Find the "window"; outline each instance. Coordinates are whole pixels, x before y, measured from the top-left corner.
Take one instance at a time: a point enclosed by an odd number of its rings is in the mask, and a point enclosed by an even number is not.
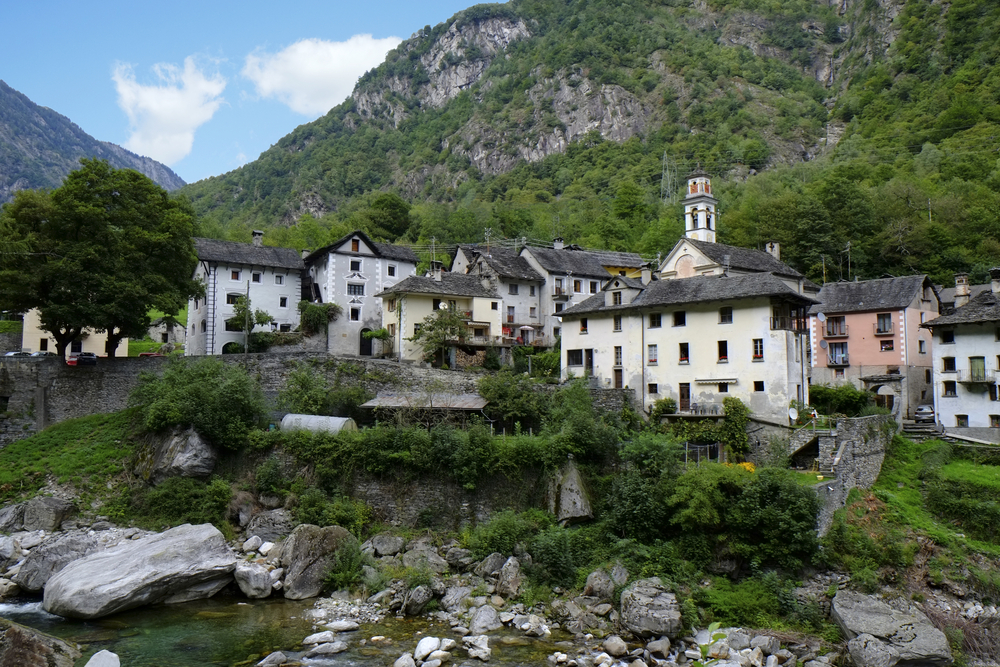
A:
[[[361,260],[350,260],[350,270],[353,272],[357,272],[361,271],[362,265]]]
[[[732,307],[722,307],[719,312],[719,324],[731,324],[733,321],[733,311]]]
[[[848,328],[846,324],[845,317],[841,316],[836,317],[830,317],[827,319],[826,330],[826,337],[846,336],[848,332]]]
[[[622,366],[622,358],[623,360],[622,347],[620,346],[614,346],[614,366]]]
[[[279,307],[282,308],[287,308],[287,297],[282,296],[284,297],[279,297]]]
[[[82,352],[82,341],[76,340],[71,343],[71,348],[70,352],[78,354]]]
[[[980,356],[978,357],[969,357],[969,365],[970,371],[969,376],[972,381],[979,382],[986,382],[986,374],[985,357]]]
[[[931,370],[927,369],[926,371],[925,369],[925,381],[926,383],[930,383],[932,378],[932,375]]]
[[[728,393],[728,383],[718,383],[718,387],[717,389],[718,393]]]
[[[956,421],[956,427],[965,428],[969,426],[968,415],[958,414],[955,415]]]
[[[651,313],[649,316],[649,328],[661,328],[661,313]]]
[[[226,303],[230,305],[235,305],[238,301],[241,295],[236,293],[229,293],[226,297]]]
[[[351,246],[352,253],[353,252],[359,252],[360,248],[360,243],[359,239],[352,239]]]
[[[492,302],[491,303],[491,310],[497,311],[498,309],[498,302],[494,301]]]
[[[764,382],[762,381],[754,381],[754,392],[763,392],[764,390]]]
[[[396,308],[396,300],[394,299],[390,299],[386,300],[386,307],[388,312],[394,312]]]
[[[598,282],[596,281],[590,281],[590,286],[589,284],[591,294],[596,294],[598,291]]]
[[[718,360],[721,364],[728,361],[728,341],[718,341]]]
[[[477,338],[482,338],[486,336],[486,329],[484,328],[475,328],[474,331],[474,336]]]
[[[580,334],[584,334],[588,332],[588,322],[587,318],[582,318],[580,321]]]
[[[530,285],[532,286],[529,286],[529,296],[533,297],[536,296],[536,288],[534,285]]]
[[[529,317],[532,318],[537,318],[537,308],[535,307],[529,307]]]
[[[363,296],[365,293],[365,288],[364,284],[348,284],[347,288],[347,294],[350,296]]]
[[[657,364],[658,358],[658,346],[655,344],[651,344],[647,346],[647,356],[649,365],[653,365]]]
[[[880,342],[880,351],[884,352],[887,351],[893,351],[894,344],[893,346],[894,340],[884,340]]]
[[[651,383],[649,384],[648,385],[647,390],[649,394],[658,394],[658,385],[655,383]]]
[[[351,321],[360,321],[360,317],[361,309],[356,307],[352,307],[350,313],[350,317]]]
[[[396,324],[394,323],[389,323],[387,328],[390,335],[394,337],[396,333]]]
[[[195,298],[194,301],[194,308],[195,310],[199,309],[199,303],[200,303],[198,298]]]
[[[441,309],[441,306],[442,300],[436,298],[432,300],[432,310],[436,311]]]
[[[275,275],[274,280],[274,284],[277,285],[283,285],[283,280],[284,276],[280,275]]]
[[[413,326],[414,336],[416,336],[420,333],[421,329],[421,324],[416,322]]]
[[[918,352],[921,354],[926,354],[926,341],[924,340],[919,340],[918,343]]]
[[[560,336],[561,332],[561,327],[554,327],[553,330],[553,337],[559,338],[558,337]]]
[[[207,325],[206,320],[202,319],[200,326],[201,332],[206,332],[207,330]]]
[[[753,361],[762,361],[764,357],[763,339],[758,338],[753,340]]]
[[[251,281],[258,284],[262,282],[262,274],[258,272],[253,272],[252,275]]]
[[[941,342],[944,344],[954,344],[954,330],[941,330]]]
[[[563,278],[556,278],[554,288],[555,286],[555,295],[563,295]]]
[[[943,397],[957,397],[957,383],[954,381],[943,381]]]
[[[622,294],[619,290],[612,293],[612,305],[622,305]]]
[[[517,284],[510,284],[508,288],[508,293],[511,295],[518,295],[519,289],[519,285]]]
[[[227,320],[225,323],[225,331],[232,332],[241,332],[242,328],[236,323]]]
[[[995,340],[1000,343],[1000,327],[999,327],[995,329]]]
[[[392,277],[396,276],[396,266],[394,265],[389,265],[387,268],[387,276]]]
[[[1000,415],[989,415],[990,421],[990,428],[1000,428]]]
[[[613,319],[613,330],[616,332],[622,332],[622,319],[620,315],[616,315]]]
[[[515,306],[507,306],[507,323],[515,323]]]
[[[564,304],[560,303],[556,303],[558,304],[555,304],[555,312],[558,313],[562,312],[564,308]]]
[[[956,363],[954,357],[943,357],[942,360],[943,365],[942,367],[942,371],[947,372],[954,372],[956,369]]]
[[[673,314],[673,326],[677,327],[686,325],[686,311],[675,311]]]
[[[581,293],[582,291],[582,281],[578,279],[573,281],[575,282],[573,284],[574,288],[574,292],[577,293]]]
[[[892,333],[892,313],[877,313],[876,334],[888,334]]]
[[[840,368],[836,368],[838,369],[835,369],[835,379],[844,379],[845,377],[845,373],[844,369]]]
[[[679,363],[684,364],[689,363],[689,343],[679,343]]]
[[[571,349],[567,351],[567,366],[583,366],[583,349]]]
[[[291,330],[291,324],[287,323],[283,324],[280,324],[279,328],[280,332],[290,332]]]
[[[239,281],[240,280],[241,272],[237,270],[233,270],[235,271],[231,271],[231,280],[235,281]]]

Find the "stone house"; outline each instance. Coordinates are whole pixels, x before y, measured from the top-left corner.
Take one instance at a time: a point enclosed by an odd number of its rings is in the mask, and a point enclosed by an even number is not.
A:
[[[364,333],[382,328],[384,317],[382,300],[377,294],[416,274],[417,255],[408,247],[372,241],[364,232],[355,231],[329,245],[305,256],[309,300],[321,303],[338,303],[343,309],[341,316],[329,325],[328,350],[330,354],[370,356],[374,353],[373,341],[364,337]]]
[[[383,320],[393,339],[393,350],[399,361],[424,361],[424,350],[419,344],[411,340],[420,330],[426,319],[437,310],[448,309],[458,313],[467,326],[468,334],[464,340],[456,340],[449,360],[438,359],[437,362],[455,366],[455,357],[460,349],[465,356],[475,356],[490,347],[503,347],[500,304],[500,295],[489,285],[489,280],[473,275],[443,271],[440,263],[434,262],[429,276],[411,276],[377,294],[384,304]]]
[[[876,391],[878,403],[892,410],[898,418],[909,418],[919,404],[931,402],[932,336],[920,325],[938,316],[939,299],[929,279],[924,274],[862,281],[826,283],[818,295],[819,302],[810,309],[810,347],[812,358],[812,383],[834,385],[849,382],[860,388]]]
[[[1000,378],[1000,268],[990,269],[991,288],[965,301],[960,289],[954,311],[923,323],[922,328],[933,332],[933,400],[937,419],[947,432],[1000,443],[1000,390],[997,383]]]
[[[241,327],[228,324],[227,320],[233,316],[235,305],[239,297],[249,295],[252,309],[264,310],[275,319],[270,329],[281,331],[291,331],[299,325],[299,312],[297,306],[302,297],[302,274],[305,266],[299,253],[291,249],[264,246],[262,242],[263,232],[253,231],[253,242],[249,244],[212,239],[196,238],[195,245],[198,261],[194,277],[205,285],[205,297],[189,300],[186,355],[216,355],[245,344],[245,336]],[[266,330],[263,326],[255,330]]]

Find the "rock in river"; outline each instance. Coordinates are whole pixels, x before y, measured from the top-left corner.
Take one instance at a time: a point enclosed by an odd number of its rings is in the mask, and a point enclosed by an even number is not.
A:
[[[355,537],[344,528],[337,526],[320,527],[309,524],[298,525],[284,544],[281,563],[285,569],[284,594],[286,598],[296,600],[318,596],[322,589],[324,578],[338,550],[349,541],[356,541]]]
[[[211,596],[231,581],[237,559],[218,530],[210,524],[194,526],[186,524],[167,531],[96,553],[70,563],[47,581],[42,605],[47,612],[67,617],[90,619],[157,602],[182,601]]]
[[[73,667],[77,659],[82,655],[76,647],[56,638],[0,618],[0,665],[14,665],[28,667],[38,666],[55,667]]]

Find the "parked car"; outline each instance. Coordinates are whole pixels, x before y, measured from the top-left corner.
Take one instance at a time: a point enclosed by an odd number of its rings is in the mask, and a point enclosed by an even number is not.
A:
[[[12,351],[5,353],[4,357],[26,357],[31,356],[30,353],[21,351]]]
[[[917,407],[914,413],[914,421],[918,423],[923,422],[935,423],[935,412],[933,406],[934,405],[924,404]]]
[[[50,351],[35,351],[29,356],[36,357],[54,357],[58,356],[56,352]]]
[[[86,365],[97,365],[97,356],[95,353],[87,352],[77,353],[71,354],[67,360],[67,365],[79,366]]]

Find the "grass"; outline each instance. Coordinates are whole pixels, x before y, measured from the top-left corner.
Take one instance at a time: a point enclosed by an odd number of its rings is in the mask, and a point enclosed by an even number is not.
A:
[[[8,501],[33,496],[51,477],[61,484],[72,484],[85,499],[100,494],[123,471],[125,462],[133,453],[133,445],[129,438],[131,411],[112,414],[100,414],[62,422],[28,438],[9,444],[0,451],[0,500]]]
[[[163,343],[148,339],[138,340],[129,339],[128,350],[128,357],[137,357],[140,353],[149,352],[158,352]]]
[[[944,480],[960,482],[986,488],[1000,495],[1000,467],[977,464],[967,460],[957,460],[949,463],[942,468],[941,475]]]
[[[22,333],[23,329],[23,322],[18,320],[0,320],[0,334],[17,333]]]
[[[821,482],[830,480],[835,478],[829,475],[822,475],[823,479],[818,479],[819,473],[815,471],[798,471],[792,470],[792,478],[799,484],[803,486],[811,487]]]

